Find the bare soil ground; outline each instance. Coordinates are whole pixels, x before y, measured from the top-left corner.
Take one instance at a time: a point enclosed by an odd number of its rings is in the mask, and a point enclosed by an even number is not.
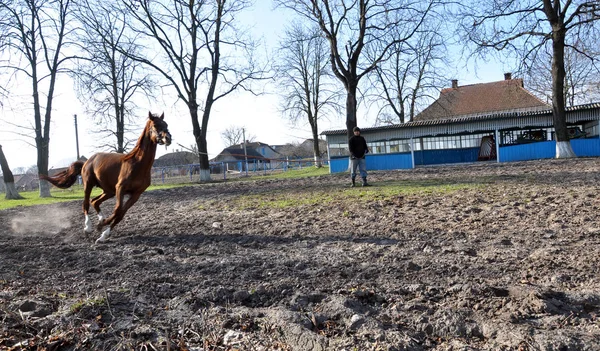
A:
[[[266,180],[205,184],[145,193],[105,244],[93,244],[99,234],[84,235],[81,201],[0,211],[0,350],[492,350],[600,350],[600,234],[600,158],[499,164],[491,163],[420,168],[407,171],[371,172],[373,187],[348,189],[348,174],[289,180]],[[114,203],[106,202],[105,214]]]

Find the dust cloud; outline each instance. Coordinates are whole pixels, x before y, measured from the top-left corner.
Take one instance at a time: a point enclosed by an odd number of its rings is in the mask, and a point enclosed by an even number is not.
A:
[[[72,214],[66,209],[53,209],[49,207],[42,208],[29,209],[15,215],[11,220],[11,225],[12,233],[16,235],[57,235],[59,232],[72,226],[70,218]]]

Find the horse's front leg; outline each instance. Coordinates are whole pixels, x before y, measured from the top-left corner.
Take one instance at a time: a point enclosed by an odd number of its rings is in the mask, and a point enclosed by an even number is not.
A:
[[[90,202],[90,196],[93,186],[87,182],[85,182],[84,187],[84,193],[83,210],[85,217],[84,228],[84,232],[86,233],[90,233],[93,231],[92,228],[92,223],[88,215]]]
[[[102,226],[111,225],[106,229],[102,232],[101,237],[96,240],[96,243],[103,242],[107,240],[112,230],[123,218],[128,209],[136,203],[142,193],[131,194],[127,201],[123,205],[123,196],[119,196],[117,199],[117,203],[114,211],[112,215],[104,220],[100,222],[99,226],[102,225]]]

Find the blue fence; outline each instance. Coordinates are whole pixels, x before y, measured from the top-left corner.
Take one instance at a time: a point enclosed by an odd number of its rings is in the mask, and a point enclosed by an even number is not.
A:
[[[582,157],[593,157],[600,156],[600,138],[590,138],[588,139],[572,139],[571,143],[573,150],[577,156]]]
[[[345,156],[341,156],[339,157],[334,157],[330,159],[330,173],[336,173],[348,171],[349,167],[349,157]]]
[[[500,147],[500,153],[499,162],[505,162],[522,161],[540,159],[554,158],[556,155],[556,141],[544,141],[534,143],[506,146]],[[580,157],[589,157],[600,156],[600,139],[596,138],[590,138],[588,139],[572,139],[570,142],[575,154]]]
[[[524,144],[505,146],[501,146],[499,149],[499,162],[507,162],[531,160],[537,159],[552,158],[556,155],[556,141],[542,141],[544,142],[539,142]]]
[[[415,165],[428,165],[452,163],[476,162],[478,158],[479,148],[452,149],[432,150],[414,151],[415,161]]]
[[[396,169],[407,169],[412,168],[412,158],[410,153],[393,153],[391,154],[373,154],[367,155],[366,160],[367,169],[387,170]]]
[[[415,161],[415,165],[428,165],[450,163],[456,163],[473,162],[477,161],[479,148],[468,148],[465,149],[429,150],[414,152]],[[411,153],[372,154],[366,155],[367,169],[378,170],[409,169],[413,167]],[[349,171],[349,159],[346,155],[345,157],[337,157],[331,159],[330,172],[333,173]]]

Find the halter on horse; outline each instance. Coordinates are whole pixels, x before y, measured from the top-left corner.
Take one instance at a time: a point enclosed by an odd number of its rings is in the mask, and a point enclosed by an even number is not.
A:
[[[91,203],[98,215],[99,221],[96,229],[101,230],[105,226],[111,225],[102,232],[96,243],[106,241],[111,231],[123,218],[128,209],[135,203],[151,183],[151,170],[155,156],[157,144],[169,146],[171,142],[171,136],[168,130],[168,125],[164,121],[164,113],[159,117],[149,113],[148,120],[144,129],[135,146],[128,154],[108,153],[96,153],[84,163],[80,161],[75,162],[65,171],[59,173],[52,177],[40,175],[41,178],[60,188],[68,188],[76,182],[77,176],[81,174],[84,186],[84,192],[83,211],[85,215],[85,233],[92,233],[92,224],[88,214],[90,202],[90,195],[94,186],[101,188],[104,192],[92,199]],[[103,217],[100,207],[101,203],[116,195],[116,203],[113,213],[107,218]],[[130,195],[126,202],[125,195]]]

